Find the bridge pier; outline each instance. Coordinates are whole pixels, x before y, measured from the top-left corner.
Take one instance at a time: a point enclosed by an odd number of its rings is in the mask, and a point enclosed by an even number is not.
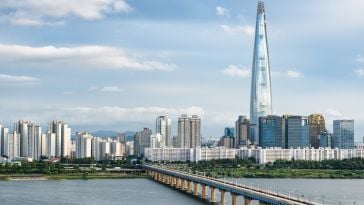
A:
[[[192,181],[188,181],[188,187],[187,191],[188,193],[192,193],[194,191],[192,190],[193,182]]]
[[[244,205],[251,205],[252,199],[247,197],[244,197]]]
[[[178,178],[176,178],[176,188],[180,188],[180,179]]]
[[[231,193],[232,201],[232,205],[237,205],[237,196],[239,196],[233,193]]]
[[[216,203],[216,188],[212,187],[210,187],[211,194],[210,198],[211,196],[210,201],[212,203]]]
[[[225,192],[225,190],[220,190],[221,199],[220,202],[222,205],[226,205]]]
[[[187,188],[187,180],[185,179],[182,180],[182,185],[181,190],[186,190]]]
[[[194,196],[198,196],[199,194],[199,183],[194,183]]]
[[[207,185],[203,184],[202,185],[202,199],[207,199]]]

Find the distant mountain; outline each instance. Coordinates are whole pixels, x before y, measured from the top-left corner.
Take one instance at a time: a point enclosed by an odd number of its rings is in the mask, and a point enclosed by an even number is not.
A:
[[[91,133],[93,136],[100,137],[117,137],[119,133],[119,132],[114,131],[110,130],[98,130],[100,131],[96,131]]]

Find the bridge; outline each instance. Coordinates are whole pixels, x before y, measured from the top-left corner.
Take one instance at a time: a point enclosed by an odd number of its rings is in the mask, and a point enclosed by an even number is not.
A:
[[[243,185],[236,184],[218,179],[189,173],[176,170],[168,169],[163,167],[150,165],[143,165],[143,167],[152,178],[156,181],[181,190],[212,203],[217,203],[216,191],[220,191],[220,204],[226,205],[227,203],[226,193],[230,193],[232,205],[237,205],[237,197],[240,196],[244,198],[244,205],[251,205],[253,201],[258,201],[260,205],[320,205],[320,203],[309,201],[305,199],[297,198],[265,190]],[[208,188],[210,192],[210,196],[208,199]],[[201,194],[199,193],[201,188]]]

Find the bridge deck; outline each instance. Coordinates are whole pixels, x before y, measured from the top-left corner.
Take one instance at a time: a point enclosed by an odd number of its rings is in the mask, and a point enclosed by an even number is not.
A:
[[[320,203],[312,202],[304,199],[296,198],[289,196],[266,190],[256,188],[239,184],[235,184],[231,182],[224,181],[219,179],[198,175],[193,174],[185,172],[163,168],[158,166],[144,165],[143,167],[147,170],[153,171],[167,175],[179,178],[217,188],[221,190],[225,190],[226,192],[230,192],[234,194],[243,196],[254,200],[258,200],[265,203],[269,204],[280,205],[320,205]]]

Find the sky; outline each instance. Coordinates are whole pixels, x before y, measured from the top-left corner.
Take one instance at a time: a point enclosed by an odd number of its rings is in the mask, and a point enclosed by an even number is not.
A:
[[[2,95],[0,103],[0,121],[10,127],[17,120],[29,120],[44,126],[51,120],[62,120],[69,123],[74,131],[115,130],[121,132],[129,130],[139,131],[144,127],[154,128],[155,118],[159,115],[169,115],[174,123],[173,135],[177,134],[176,123],[179,115],[186,113],[190,115],[196,114],[202,117],[202,136],[222,137],[224,127],[232,127],[239,115],[249,116],[251,70],[253,53],[255,22],[257,1],[253,0],[183,0],[2,0],[0,4],[0,91]],[[359,0],[278,0],[265,0],[272,81],[273,112],[278,115],[286,114],[307,115],[321,112],[326,118],[328,130],[332,130],[332,119],[355,119],[355,141],[361,141],[364,135],[364,40],[364,2]]]

